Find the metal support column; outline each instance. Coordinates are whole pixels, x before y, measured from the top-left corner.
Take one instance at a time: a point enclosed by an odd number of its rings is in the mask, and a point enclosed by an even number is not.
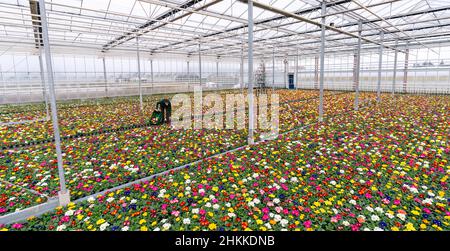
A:
[[[275,46],[273,47],[272,60],[272,89],[276,88],[275,87]]]
[[[140,37],[136,36],[137,54],[137,61],[138,75],[138,79],[139,91],[140,109],[142,113],[143,111],[143,105],[142,88],[141,78],[140,63],[140,53],[139,42],[139,38]]]
[[[43,43],[45,55],[47,70],[50,101],[51,111],[56,150],[58,167],[58,173],[60,186],[60,190],[58,194],[59,198],[59,203],[62,207],[70,203],[70,192],[67,190],[65,182],[65,175],[62,156],[61,143],[56,102],[55,86],[54,85],[53,71],[51,55],[51,51],[49,46],[49,42],[47,20],[45,2],[44,0],[39,0],[39,4],[42,30]]]
[[[240,60],[240,66],[239,73],[240,71],[239,81],[239,85],[242,91],[244,87],[244,54],[243,41],[241,41],[242,45],[241,43]]]
[[[105,56],[104,55],[102,59],[103,65],[103,71],[104,77],[105,91],[105,95],[107,98],[108,94],[108,86],[107,79],[106,64]]]
[[[151,59],[150,62],[151,78],[151,92],[154,93],[154,78],[153,63],[153,59]]]
[[[359,95],[360,79],[360,75],[361,55],[361,45],[362,25],[362,21],[360,20],[358,24],[358,36],[359,34],[357,49],[357,54],[355,72],[355,84],[356,82],[355,89],[355,93],[354,110],[358,111],[359,107]]]
[[[383,52],[383,48],[384,32],[381,32],[380,37],[379,57],[378,73],[377,92],[377,101],[378,103],[381,102],[381,90],[382,66]]]
[[[403,86],[403,93],[406,93],[407,91],[408,76],[409,64],[409,45],[407,41],[407,47],[405,51],[405,60],[404,69]]]
[[[201,52],[201,42],[199,42],[198,47],[199,64],[199,80],[200,88],[204,87],[202,85],[202,63],[201,59],[202,61]]]
[[[249,0],[248,3],[248,101],[249,117],[248,140],[248,144],[250,145],[254,144],[254,107],[253,102],[254,104],[253,95],[253,31],[254,27],[253,12],[253,1]]]
[[[322,1],[321,16],[322,14],[321,22],[322,26],[321,27],[321,37],[320,58],[320,84],[319,105],[319,122],[323,122],[323,117],[324,89],[324,82],[325,52],[325,43],[326,39],[325,34],[326,31],[325,26],[326,5],[325,0],[323,3]]]
[[[314,89],[316,90],[318,89],[319,81],[319,57],[317,56],[315,56],[315,60],[314,77]]]
[[[297,49],[296,61],[295,66],[295,76],[294,89],[297,89],[299,81],[298,77],[299,75],[299,49]]]
[[[284,84],[286,89],[290,88],[288,86],[288,80],[287,80],[289,72],[288,71],[288,60],[287,56],[284,60]]]
[[[41,81],[43,88],[43,97],[45,105],[46,113],[46,119],[47,121],[50,120],[50,114],[48,100],[48,95],[46,83],[45,78],[45,74],[43,61],[42,56],[42,48],[39,48],[39,57],[38,55],[40,69],[40,73]]]
[[[393,70],[393,74],[392,91],[392,96],[396,95],[395,94],[396,83],[397,69],[398,52],[397,48],[398,44],[398,40],[396,40],[395,47],[394,64]]]
[[[216,63],[216,76],[218,79],[219,75],[219,58],[218,56]]]
[[[190,70],[190,61],[187,61],[187,72],[189,76]]]

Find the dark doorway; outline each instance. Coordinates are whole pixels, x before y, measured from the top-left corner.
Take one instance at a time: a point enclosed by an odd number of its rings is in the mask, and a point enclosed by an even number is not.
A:
[[[294,74],[288,74],[288,77],[289,89],[295,89],[294,80]]]

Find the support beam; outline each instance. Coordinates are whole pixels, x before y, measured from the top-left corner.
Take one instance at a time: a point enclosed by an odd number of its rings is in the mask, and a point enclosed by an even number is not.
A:
[[[324,87],[325,55],[325,43],[326,39],[325,34],[326,30],[325,27],[326,18],[325,20],[326,8],[326,4],[324,0],[322,3],[321,14],[322,14],[321,23],[321,37],[320,58],[320,83],[319,104],[319,122],[323,122],[323,118],[324,110],[323,112],[324,94]]]
[[[408,76],[409,64],[409,42],[407,42],[407,47],[405,51],[405,60],[404,69],[403,86],[403,93],[406,93],[407,91]]]
[[[160,15],[154,19],[149,21],[130,31],[125,33],[124,35],[120,36],[109,42],[103,46],[103,52],[104,52],[112,48],[130,40],[135,36],[137,37],[152,30],[157,27],[151,28],[151,27],[161,21],[173,16],[178,13],[182,11],[183,9],[187,9],[204,0],[191,0],[181,5],[178,9],[170,9]],[[164,23],[159,26],[161,26],[168,24]],[[202,9],[206,7],[202,7]]]
[[[43,45],[42,30],[40,12],[39,6],[39,2],[33,0],[29,0],[29,2],[31,17],[35,41],[35,47],[38,49],[42,47]]]
[[[51,119],[50,116],[50,114],[48,100],[47,85],[45,79],[45,73],[43,61],[42,56],[43,51],[41,46],[39,49],[39,57],[38,55],[40,69],[40,73],[41,81],[43,89],[43,97],[45,105],[46,115],[46,119],[47,121]]]
[[[307,23],[320,27],[322,27],[322,24],[309,18],[304,17],[272,6],[267,4],[259,3],[261,2],[254,1],[253,3],[256,7],[269,11],[279,14],[283,16],[291,18]],[[355,38],[360,39],[366,42],[380,45],[380,43],[376,41],[363,37],[360,36],[333,26],[324,24],[325,28],[329,30]],[[393,50],[396,49],[392,47],[384,44],[385,47]],[[242,2],[246,2],[249,0],[238,0]]]
[[[103,71],[104,77],[105,91],[105,95],[107,98],[108,94],[108,84],[107,79],[106,64],[105,56],[103,55],[102,61],[103,63]]]
[[[60,190],[58,194],[59,199],[59,203],[62,207],[70,203],[70,192],[67,190],[65,180],[65,173],[63,164],[60,133],[58,119],[54,81],[53,74],[53,70],[51,54],[48,32],[47,20],[45,4],[45,0],[39,0],[39,5],[43,40],[43,44],[45,55],[47,70],[47,75],[49,90],[50,101],[52,117],[53,130],[55,141],[56,150],[58,167],[58,174],[60,186]]]
[[[139,93],[140,107],[140,111],[143,112],[143,105],[142,88],[141,78],[140,61],[140,54],[139,41],[139,37],[136,37],[136,44],[137,48],[136,53],[137,51],[137,59],[138,77],[138,83]]]
[[[380,103],[381,101],[381,88],[382,72],[382,68],[383,50],[383,46],[380,45],[379,52],[379,63],[378,67],[377,92],[377,102]],[[384,32],[381,32],[380,37],[380,42],[383,43],[384,37]]]
[[[254,25],[253,14],[253,1],[249,0],[248,3],[248,94],[247,92],[248,98],[249,119],[248,138],[248,144],[250,145],[254,144],[254,116],[253,83],[253,34],[254,30],[253,23]]]
[[[190,73],[190,62],[188,59],[187,64],[187,72],[189,76]]]
[[[361,40],[362,28],[362,22],[361,20],[358,24],[358,30],[359,28],[358,34],[359,36],[358,41],[356,62],[355,73],[355,83],[356,81],[355,89],[355,93],[354,110],[357,111],[359,110],[359,95],[360,79],[360,75],[361,55],[361,46],[362,38]]]
[[[398,52],[399,51],[395,50],[394,60],[393,73],[392,90],[392,96],[396,95],[395,94],[396,83],[397,73],[397,66],[398,56]],[[395,47],[399,46],[398,45],[398,40],[396,40]]]
[[[210,34],[204,35],[203,34],[202,38],[206,38],[216,36],[227,33],[234,32],[241,29],[244,29],[249,26],[244,24],[243,25],[239,25],[235,27],[229,28],[223,31],[214,32]],[[273,17],[262,20],[255,23],[253,24],[256,25],[262,25],[264,24],[282,20],[288,18],[283,16],[279,16],[277,17]],[[165,49],[179,45],[185,44],[191,42],[192,42],[196,39],[188,39],[183,41],[172,43],[173,44],[164,45],[156,49],[157,50]],[[304,15],[320,10],[320,7],[313,7],[306,9],[297,12],[294,14],[300,15]],[[327,3],[328,7],[334,6],[338,6],[351,2],[351,0],[341,0],[331,3]],[[246,1],[240,1],[246,3],[248,2]],[[288,34],[291,36],[294,34]]]

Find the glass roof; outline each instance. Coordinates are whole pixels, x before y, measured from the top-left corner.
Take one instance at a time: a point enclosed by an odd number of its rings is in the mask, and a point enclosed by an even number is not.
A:
[[[127,52],[136,50],[138,36],[141,51],[153,54],[175,54],[186,55],[197,53],[200,42],[203,54],[222,57],[240,57],[241,49],[247,43],[247,1],[227,0],[46,0],[49,31],[49,39],[53,50],[71,53],[83,52],[98,53]],[[420,47],[426,47],[428,42],[439,41],[450,41],[450,2],[445,0],[327,0],[326,23],[346,32],[358,34],[358,21],[363,21],[362,36],[373,41],[379,41],[381,30],[385,33],[385,44],[394,44],[396,40]],[[271,54],[274,47],[277,54],[290,54],[299,49],[305,52],[316,52],[320,45],[320,27],[255,6],[254,11],[255,31],[254,35],[256,57]],[[40,30],[32,28],[39,26],[32,18],[38,18],[39,14],[33,12],[29,5],[35,4],[37,0],[0,0],[0,52],[7,50],[31,51],[36,48],[36,33]],[[321,22],[320,0],[256,0],[255,2],[292,13],[317,22]],[[357,42],[356,38],[329,30],[327,34],[327,47],[336,50],[352,50]],[[370,47],[372,43],[365,41],[363,46]]]

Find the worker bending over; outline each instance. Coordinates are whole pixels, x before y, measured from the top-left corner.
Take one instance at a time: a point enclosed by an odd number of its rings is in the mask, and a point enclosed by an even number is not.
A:
[[[157,103],[156,108],[158,110],[162,112],[162,123],[170,123],[171,113],[171,111],[172,109],[170,100],[166,99],[163,99]]]

